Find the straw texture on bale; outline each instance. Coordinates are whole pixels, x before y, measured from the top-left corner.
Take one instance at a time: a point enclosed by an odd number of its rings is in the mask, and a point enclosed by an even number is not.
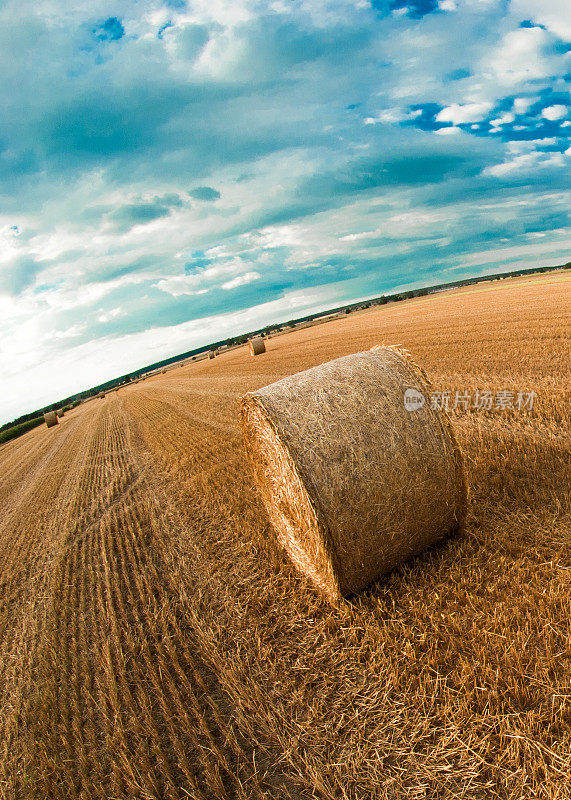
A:
[[[260,337],[255,337],[249,340],[250,355],[255,356],[266,352],[265,341]]]
[[[61,408],[56,410],[56,414],[58,418],[60,418],[64,417],[64,412],[63,408]]]
[[[346,356],[291,376],[249,394],[242,399],[241,416],[244,441],[263,500],[278,539],[296,566],[332,601],[359,591],[394,567],[461,526],[467,507],[467,488],[462,458],[447,414],[430,407],[429,401],[412,412],[404,407],[404,392],[412,388],[427,397],[432,390],[425,372],[413,362],[407,352],[395,345]]]
[[[58,417],[55,411],[51,411],[44,414],[44,419],[48,428],[50,428],[58,424]]]

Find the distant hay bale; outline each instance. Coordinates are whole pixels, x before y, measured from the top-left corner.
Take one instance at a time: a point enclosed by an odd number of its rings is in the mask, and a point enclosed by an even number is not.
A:
[[[167,370],[166,368],[163,368],[161,371],[162,374],[166,374]]]
[[[214,359],[216,355],[216,353],[214,350],[210,350],[209,352],[208,350],[208,358],[210,359]]]
[[[427,377],[404,350],[394,346],[349,355],[293,375],[246,395],[242,400],[241,417],[244,441],[273,529],[294,563],[332,601],[353,593],[462,525],[467,505],[467,490],[462,458],[449,418],[425,401],[432,390]],[[405,408],[405,397],[412,397],[411,406]]]
[[[249,348],[251,356],[255,356],[266,352],[265,341],[260,337],[254,337],[249,340]]]
[[[51,411],[44,414],[44,420],[48,428],[50,428],[58,424],[58,417],[56,411]]]
[[[97,397],[103,399],[105,396],[105,392],[101,391],[97,394]]]
[[[64,417],[65,412],[64,412],[63,408],[59,408],[61,409],[57,409],[55,413],[56,413],[57,417],[60,418]]]

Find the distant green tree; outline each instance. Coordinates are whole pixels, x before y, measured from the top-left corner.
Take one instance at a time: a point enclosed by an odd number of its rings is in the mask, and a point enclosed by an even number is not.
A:
[[[0,433],[0,444],[11,440],[19,436],[36,427],[44,422],[43,416],[41,416],[27,421],[4,429]]]

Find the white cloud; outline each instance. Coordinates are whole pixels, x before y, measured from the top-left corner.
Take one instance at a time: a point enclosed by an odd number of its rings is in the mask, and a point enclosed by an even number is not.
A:
[[[242,286],[246,285],[260,278],[260,274],[252,271],[236,277],[222,284],[221,288],[225,290],[230,290]]]
[[[547,77],[552,71],[551,65],[552,57],[548,57],[546,53],[550,43],[550,37],[545,31],[537,27],[523,28],[507,33],[494,51],[487,57],[482,65],[482,74],[488,73],[490,77],[505,87],[509,87]]]
[[[124,312],[123,307],[116,307],[106,311],[102,311],[97,317],[97,321],[101,323],[105,323],[117,318],[121,316]]]
[[[537,99],[534,97],[517,97],[514,100],[513,107],[515,114],[525,114]]]
[[[53,340],[63,340],[67,339],[74,338],[84,333],[87,328],[87,323],[81,323],[83,324],[78,323],[65,330],[60,330],[56,331],[51,335]]]
[[[549,120],[554,121],[564,118],[567,114],[568,110],[567,106],[560,104],[549,106],[543,109],[541,113],[543,117]]]
[[[419,109],[411,110],[400,108],[389,108],[381,111],[374,117],[368,117],[364,119],[364,125],[370,125],[380,123],[396,123],[417,118],[423,112]]]
[[[516,173],[551,167],[559,168],[563,168],[567,166],[565,158],[565,154],[545,152],[534,150],[533,151],[519,155],[505,162],[488,167],[483,170],[483,174],[501,178]]]
[[[454,135],[462,132],[461,128],[454,126],[450,127],[446,127],[435,131],[436,135]]]
[[[224,259],[219,262],[205,268],[201,268],[186,275],[176,275],[161,279],[154,285],[159,289],[175,297],[186,295],[191,296],[203,295],[217,286],[217,282],[222,278],[233,276],[230,280],[224,281],[220,288],[229,289],[246,284],[260,277],[254,270],[243,272],[245,266],[252,266],[251,262],[237,256],[228,258],[226,247],[215,247],[206,252],[208,257],[213,257],[215,254]]]
[[[512,0],[511,4],[514,17],[518,19],[531,19],[537,24],[544,25],[548,30],[564,40],[571,41],[571,17],[568,0],[533,0]]]
[[[437,114],[436,120],[443,122],[451,122],[455,125],[476,122],[482,120],[489,112],[493,106],[492,102],[486,101],[481,102],[465,104],[464,105],[454,104],[444,108]]]
[[[523,154],[516,157],[508,161],[488,167],[483,170],[483,174],[497,177],[501,177],[532,167],[537,163],[538,157],[538,153],[534,152],[533,153]]]
[[[196,286],[196,281],[192,280],[194,276],[174,276],[160,280],[156,285],[156,288],[171,295],[176,298],[184,295],[195,296],[206,294],[210,289],[204,288],[200,289],[192,288]]]
[[[515,114],[511,112],[506,112],[499,117],[490,121],[490,125],[494,127],[498,127],[513,122],[515,118]]]

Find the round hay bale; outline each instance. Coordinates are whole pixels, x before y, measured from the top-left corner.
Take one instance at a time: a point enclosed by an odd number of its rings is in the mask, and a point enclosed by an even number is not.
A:
[[[210,350],[209,352],[208,350],[208,358],[210,359],[214,359],[216,355],[216,353],[214,350]]]
[[[64,417],[65,413],[62,407],[61,409],[57,409],[55,413],[56,413],[57,417],[60,418]]]
[[[97,394],[97,396],[98,398],[103,399],[105,396],[105,392],[102,391]]]
[[[44,414],[44,420],[48,428],[50,428],[58,424],[58,417],[56,411],[51,411]]]
[[[249,344],[250,355],[255,356],[266,352],[265,341],[260,337],[254,337],[248,340]]]
[[[467,488],[461,453],[446,413],[433,409],[427,399],[432,390],[427,377],[403,349],[393,346],[349,355],[293,375],[246,395],[242,400],[241,418],[244,441],[266,509],[279,541],[295,564],[332,602],[356,592],[401,563],[461,526],[467,507]],[[405,407],[407,397],[413,400]]]
[[[162,374],[166,374],[167,370],[166,368],[163,368],[161,371]]]

